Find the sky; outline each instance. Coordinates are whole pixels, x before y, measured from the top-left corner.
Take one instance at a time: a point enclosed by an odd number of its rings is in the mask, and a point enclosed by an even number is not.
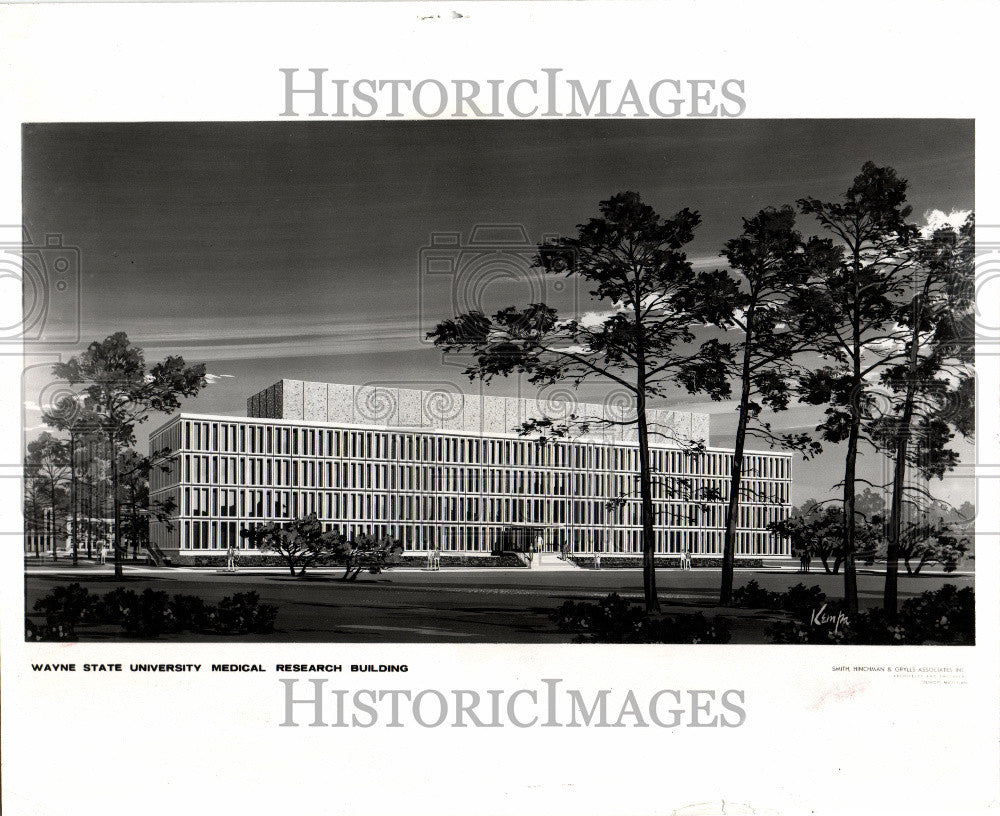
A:
[[[28,124],[23,129],[23,210],[25,227],[36,245],[52,234],[79,251],[79,281],[41,301],[27,291],[25,311],[45,317],[40,340],[27,349],[24,385],[27,435],[39,432],[39,412],[60,386],[51,382],[50,365],[117,331],[125,331],[153,362],[171,353],[207,365],[211,383],[184,411],[246,415],[246,397],[282,378],[424,387],[449,382],[467,391],[477,389],[424,338],[439,320],[461,310],[545,300],[576,316],[599,308],[575,282],[545,280],[526,263],[531,246],[547,235],[572,235],[576,225],[597,214],[599,201],[632,189],[664,216],[686,207],[700,212],[702,221],[687,251],[696,268],[716,268],[721,247],[759,208],[790,203],[803,196],[836,200],[867,161],[892,166],[908,182],[914,221],[974,208],[974,136],[972,120],[736,120],[527,121]],[[796,461],[793,501],[831,496],[844,453],[835,446],[811,462]],[[712,413],[712,445],[730,445],[735,425],[733,404],[677,393],[670,406]],[[804,430],[816,426],[819,409],[795,405],[773,419],[778,428]],[[935,490],[954,504],[972,498],[969,467]],[[498,380],[487,393],[530,395],[530,385]],[[866,457],[868,475],[882,471],[881,457]],[[800,216],[799,228],[808,235],[814,223]],[[600,388],[592,388],[582,398],[600,400]],[[971,466],[972,445],[959,446]]]

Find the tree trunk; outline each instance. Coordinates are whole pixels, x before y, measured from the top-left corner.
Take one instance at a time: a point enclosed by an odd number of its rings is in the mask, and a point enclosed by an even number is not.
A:
[[[730,492],[726,514],[726,522],[720,596],[720,605],[727,606],[731,605],[734,576],[735,552],[744,451],[748,419],[748,410],[751,384],[750,369],[750,351],[752,339],[752,311],[748,311],[746,340],[741,375],[741,393],[737,431],[735,441],[730,482]]]
[[[93,486],[88,477],[87,484],[87,492],[86,505],[87,513],[86,540],[87,558],[92,559],[93,521],[94,514],[93,499]]]
[[[51,500],[50,535],[53,561],[57,561],[57,527],[56,523],[57,515],[56,509],[57,507],[55,487],[55,482],[53,478],[50,480]]]
[[[637,409],[639,470],[640,484],[643,554],[643,572],[645,605],[647,613],[660,612],[660,607],[656,583],[655,560],[655,533],[654,529],[647,420],[645,412],[644,373],[640,365],[640,386],[637,396]]]
[[[77,497],[76,448],[76,435],[70,432],[70,467],[71,489],[70,501],[72,512],[72,562],[74,566],[78,566],[78,520]]]
[[[111,484],[113,511],[113,522],[114,576],[119,579],[123,578],[123,570],[121,544],[120,503],[118,491],[119,478],[118,469],[117,453],[113,431],[109,436],[109,449],[111,465]]]
[[[857,615],[858,609],[857,584],[855,558],[856,534],[855,516],[856,510],[856,466],[860,428],[861,395],[860,391],[861,385],[860,377],[856,373],[851,408],[851,421],[845,465],[845,473],[843,494],[844,510],[844,551],[843,556],[844,578],[844,599],[848,615]],[[855,360],[861,359],[856,355]]]
[[[138,524],[137,503],[135,487],[135,474],[133,473],[130,479],[130,508],[131,524],[130,537],[132,546],[134,562],[138,560]]]
[[[907,453],[917,385],[917,367],[919,363],[919,334],[920,322],[918,313],[913,315],[913,327],[910,338],[911,344],[907,387],[901,420],[897,430],[897,438],[888,539],[886,575],[884,592],[883,609],[890,620],[895,620],[897,614],[898,592],[898,568]],[[919,312],[921,300],[918,296],[914,303],[914,311]]]
[[[909,429],[912,418],[914,393],[912,385],[909,385],[898,432],[896,447],[890,512],[883,608],[889,619],[894,620],[897,613],[898,591],[898,575],[906,464],[909,436]]]
[[[33,520],[33,525],[35,533],[35,552],[36,558],[40,558],[41,554],[40,550],[43,524],[39,523],[37,487],[37,481],[33,481],[35,495],[32,506]]]

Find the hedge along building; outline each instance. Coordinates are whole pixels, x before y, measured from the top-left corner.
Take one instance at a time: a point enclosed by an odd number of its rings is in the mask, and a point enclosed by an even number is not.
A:
[[[231,543],[244,550],[248,546],[240,531],[264,523],[316,514],[326,529],[336,528],[349,537],[361,533],[392,536],[403,544],[405,556],[440,548],[444,554],[484,560],[499,550],[534,548],[565,551],[576,556],[638,557],[642,550],[636,430],[628,423],[627,408],[610,399],[604,404],[577,404],[564,401],[463,394],[450,386],[428,391],[380,385],[358,386],[284,379],[247,399],[247,418],[179,413],[150,435],[150,450],[172,450],[169,468],[151,474],[151,499],[173,498],[176,510],[170,524],[152,523],[151,543],[178,564],[225,551]],[[665,557],[687,552],[706,563],[721,556],[732,451],[709,447],[709,415],[651,408],[646,417],[656,433],[651,444],[656,553]],[[748,451],[738,524],[737,559],[789,554],[788,544],[769,533],[768,524],[789,514],[792,455],[781,452]],[[517,435],[515,428],[531,418],[567,419],[570,415],[593,420],[584,434],[544,443]],[[694,453],[687,444],[699,442],[706,446]]]

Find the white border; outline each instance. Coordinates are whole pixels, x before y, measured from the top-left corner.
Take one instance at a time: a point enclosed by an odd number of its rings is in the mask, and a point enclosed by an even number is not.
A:
[[[100,644],[28,645],[21,638],[21,546],[14,535],[2,550],[3,805],[12,816],[90,811],[173,814],[219,807],[251,814],[297,810],[358,814],[571,814],[718,813],[739,813],[741,804],[757,813],[985,813],[997,810],[999,529],[998,348],[983,346],[978,360],[979,394],[978,647],[827,650],[791,647],[515,647]],[[848,2],[837,3],[503,3],[23,5],[0,8],[0,223],[19,223],[19,130],[21,121],[276,120],[281,106],[278,68],[323,66],[339,77],[536,77],[542,67],[557,66],[581,80],[626,76],[648,84],[659,78],[746,77],[747,117],[975,117],[977,132],[977,220],[1000,225],[1000,131],[995,100],[995,32],[1000,30],[1000,6],[985,2]],[[749,721],[741,729],[476,730],[278,729],[282,703],[276,675],[57,676],[33,674],[26,666],[41,657],[81,662],[404,662],[412,666],[405,683],[412,688],[536,688],[543,677],[562,677],[585,688],[745,688]],[[923,665],[964,667],[966,686],[940,686],[832,673],[833,664]],[[7,346],[0,367],[7,388],[0,406],[2,476],[17,476],[20,363]],[[0,479],[0,515],[7,530],[20,513],[16,478]],[[980,309],[996,311],[996,284],[983,280]],[[18,302],[0,303],[7,326],[17,317]]]

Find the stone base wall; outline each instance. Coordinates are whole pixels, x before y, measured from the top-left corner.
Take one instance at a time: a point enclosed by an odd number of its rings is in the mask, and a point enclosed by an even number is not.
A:
[[[442,553],[440,561],[442,567],[524,567],[524,563],[515,554],[491,555],[470,555]],[[214,567],[225,568],[227,561],[227,553],[199,553],[184,551],[170,551],[166,553],[171,566]],[[242,568],[279,567],[287,569],[287,564],[281,557],[271,553],[250,552],[241,550],[237,557],[237,567]],[[412,568],[426,568],[427,556],[425,552],[419,553],[403,553],[399,563],[389,565],[389,570],[394,566]],[[335,561],[317,565],[321,568],[336,568],[342,565]]]
[[[643,563],[642,556],[601,555],[601,568],[611,569],[620,568],[641,568]],[[703,557],[693,556],[691,560],[692,569],[708,568],[721,569],[722,565],[722,557]],[[671,568],[680,569],[680,558],[676,556],[664,556],[653,559],[657,568]],[[759,568],[763,566],[763,559],[759,557],[736,558],[735,566],[739,568]],[[579,566],[586,568],[595,568],[595,557],[591,555],[584,556],[578,555],[569,555],[570,559]]]

